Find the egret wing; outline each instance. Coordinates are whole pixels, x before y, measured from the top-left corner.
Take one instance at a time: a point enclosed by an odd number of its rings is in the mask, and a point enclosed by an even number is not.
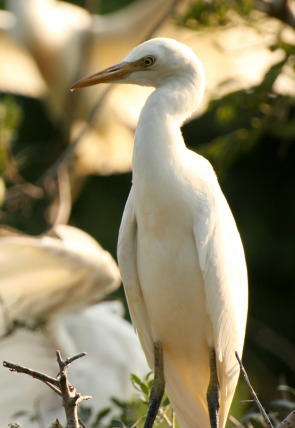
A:
[[[213,193],[214,199],[208,201],[206,207],[197,218],[194,229],[200,267],[203,275],[206,298],[206,306],[213,329],[213,343],[216,353],[218,374],[221,390],[220,427],[224,426],[239,375],[239,369],[235,355],[235,350],[241,355],[243,347],[247,312],[247,274],[243,248],[235,222],[227,203],[218,185],[214,187]]]
[[[100,299],[110,292],[118,288],[120,284],[120,277],[118,268],[113,258],[88,234],[76,228],[65,225],[59,225],[54,228],[55,236],[30,237],[22,236],[10,236],[0,237],[0,294],[11,319],[21,319],[34,320],[41,316],[46,316],[53,312],[71,312],[76,308],[80,308],[96,299]],[[3,326],[0,321],[0,331]]]
[[[142,292],[139,280],[137,268],[137,225],[134,207],[134,202],[133,189],[131,189],[125,208],[123,215],[119,233],[118,246],[117,250],[119,267],[123,283],[131,318],[134,326],[137,332],[149,364],[152,368],[153,356],[153,345],[149,319]]]

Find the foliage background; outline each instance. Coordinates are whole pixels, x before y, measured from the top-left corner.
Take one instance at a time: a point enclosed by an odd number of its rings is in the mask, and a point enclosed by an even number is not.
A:
[[[285,42],[279,30],[276,44],[268,48],[284,50],[284,60],[270,68],[259,86],[246,90],[241,89],[211,101],[206,111],[199,117],[184,125],[183,133],[188,145],[211,161],[217,173],[220,183],[234,214],[244,244],[249,274],[249,320],[243,361],[253,385],[263,402],[267,403],[277,394],[276,387],[280,381],[295,386],[295,347],[294,310],[295,293],[294,280],[295,194],[294,142],[295,134],[295,100],[290,87],[290,94],[279,95],[272,86],[283,69],[294,75],[294,44]],[[3,93],[0,99],[0,168],[4,171],[8,188],[16,184],[10,182],[7,170],[10,149],[17,161],[17,167],[27,182],[34,182],[54,161],[64,148],[62,143],[61,130],[50,122],[42,104],[35,100]],[[89,176],[72,210],[70,223],[88,232],[116,257],[116,244],[119,225],[131,182],[131,173],[108,176]],[[248,20],[249,25],[258,26],[259,16],[252,17],[250,13],[255,5],[250,2],[214,2],[204,2],[196,1],[194,6],[175,18],[182,25],[193,27],[197,38],[200,27],[204,31],[212,31],[212,27],[234,25],[238,18]],[[2,223],[34,235],[43,232],[49,226],[44,212],[51,201],[43,198],[30,201],[22,206],[9,208],[4,204],[1,216]],[[131,1],[105,1],[100,2],[100,13],[107,13]],[[248,397],[245,388],[242,384],[238,400]],[[76,4],[84,5],[83,0]],[[118,293],[123,296],[123,289]]]

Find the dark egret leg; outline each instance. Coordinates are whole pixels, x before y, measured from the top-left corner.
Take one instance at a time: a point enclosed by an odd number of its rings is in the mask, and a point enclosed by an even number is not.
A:
[[[164,392],[165,388],[164,370],[163,357],[163,350],[161,341],[154,343],[154,378],[151,390],[150,398],[147,416],[145,421],[144,428],[152,428],[159,409]]]
[[[207,391],[207,399],[211,428],[219,428],[219,409],[220,405],[219,402],[220,392],[220,388],[218,378],[216,363],[216,355],[215,350],[211,348],[209,352],[210,379]]]

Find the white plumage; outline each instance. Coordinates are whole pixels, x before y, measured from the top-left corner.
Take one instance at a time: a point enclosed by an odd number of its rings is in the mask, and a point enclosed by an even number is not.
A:
[[[111,255],[100,246],[94,239],[84,232],[71,226],[60,225],[55,227],[54,232],[56,236],[30,237],[25,236],[5,237],[0,237],[0,293],[11,319],[18,318],[30,321],[41,315],[45,317],[52,313],[68,313],[87,305],[92,300],[101,299],[107,294],[118,288],[121,283],[117,266]],[[0,335],[5,328],[0,319]]]
[[[76,361],[69,366],[69,380],[82,395],[90,395],[94,397],[86,404],[93,409],[93,420],[98,412],[107,407],[112,408],[112,417],[116,411],[110,397],[115,397],[121,400],[129,400],[134,393],[130,378],[130,372],[144,377],[148,370],[140,345],[130,323],[123,319],[123,305],[117,301],[97,303],[108,293],[118,288],[121,282],[118,268],[111,255],[100,246],[94,239],[84,232],[71,226],[59,225],[54,230],[56,236],[30,237],[0,237],[0,293],[1,297],[0,318],[0,359],[14,362],[55,377],[58,370],[55,353],[58,348],[61,352],[64,359],[85,351],[87,356]],[[0,428],[7,427],[8,422],[19,422],[23,428],[39,428],[41,421],[46,427],[57,418],[63,423],[65,416],[61,398],[47,386],[29,376],[13,373],[0,366]],[[17,320],[32,324],[39,317],[45,317],[47,321],[45,328],[37,331],[18,329],[8,336],[4,336],[10,326],[9,321]],[[36,413],[41,418],[33,421],[29,418]]]
[[[123,216],[118,240],[118,260],[131,316],[150,366],[154,364],[153,343],[161,342],[163,348],[166,389],[182,428],[208,428],[210,425],[206,395],[210,377],[209,350],[215,349],[217,371],[220,390],[220,407],[219,418],[220,428],[224,427],[238,378],[239,372],[235,351],[241,355],[243,347],[247,312],[247,275],[244,254],[239,234],[233,217],[211,166],[207,160],[186,148],[180,130],[180,125],[197,107],[203,95],[205,84],[204,72],[201,63],[191,50],[178,42],[168,39],[154,39],[137,46],[121,63],[78,82],[73,89],[109,81],[152,86],[157,88],[149,97],[141,113],[135,135],[133,158],[133,183]]]

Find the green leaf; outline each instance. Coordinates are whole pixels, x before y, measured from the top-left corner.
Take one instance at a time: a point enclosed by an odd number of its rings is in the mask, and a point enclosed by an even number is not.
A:
[[[162,403],[162,406],[166,406],[170,405],[170,401],[168,397],[169,396],[164,396],[164,399]]]
[[[94,422],[92,425],[92,428],[97,428],[99,425],[101,421],[106,415],[110,413],[111,409],[110,408],[106,408],[104,409],[103,409],[98,413]]]
[[[30,415],[30,412],[26,410],[22,410],[15,412],[12,416],[12,418],[18,418],[22,416],[26,416]]]
[[[126,428],[126,425],[120,421],[118,420],[112,420],[111,425],[112,427],[125,428]]]
[[[132,373],[131,374],[131,379],[134,384],[140,385],[141,383],[141,382],[140,378],[136,375]]]
[[[124,401],[119,400],[118,398],[113,397],[112,396],[111,401],[119,407],[123,409],[125,409],[127,405]]]
[[[146,383],[142,382],[139,378],[139,377],[134,374],[131,374],[131,377],[132,383],[136,390],[140,391],[138,392],[143,392],[144,395],[148,396],[149,394],[149,389]]]
[[[80,405],[78,408],[78,410],[79,418],[84,422],[88,422],[92,415],[92,408],[84,405]]]
[[[149,382],[150,380],[154,380],[150,378],[153,376],[153,372],[151,370],[150,373],[149,371],[145,377],[145,381]]]
[[[253,9],[254,0],[234,0],[230,2],[226,0],[212,0],[208,1],[198,0],[193,1],[195,2],[191,2],[184,12],[178,18],[178,22],[183,25],[191,28],[208,27],[214,28],[224,26],[228,24],[236,24],[238,16],[249,21],[250,15]]]

